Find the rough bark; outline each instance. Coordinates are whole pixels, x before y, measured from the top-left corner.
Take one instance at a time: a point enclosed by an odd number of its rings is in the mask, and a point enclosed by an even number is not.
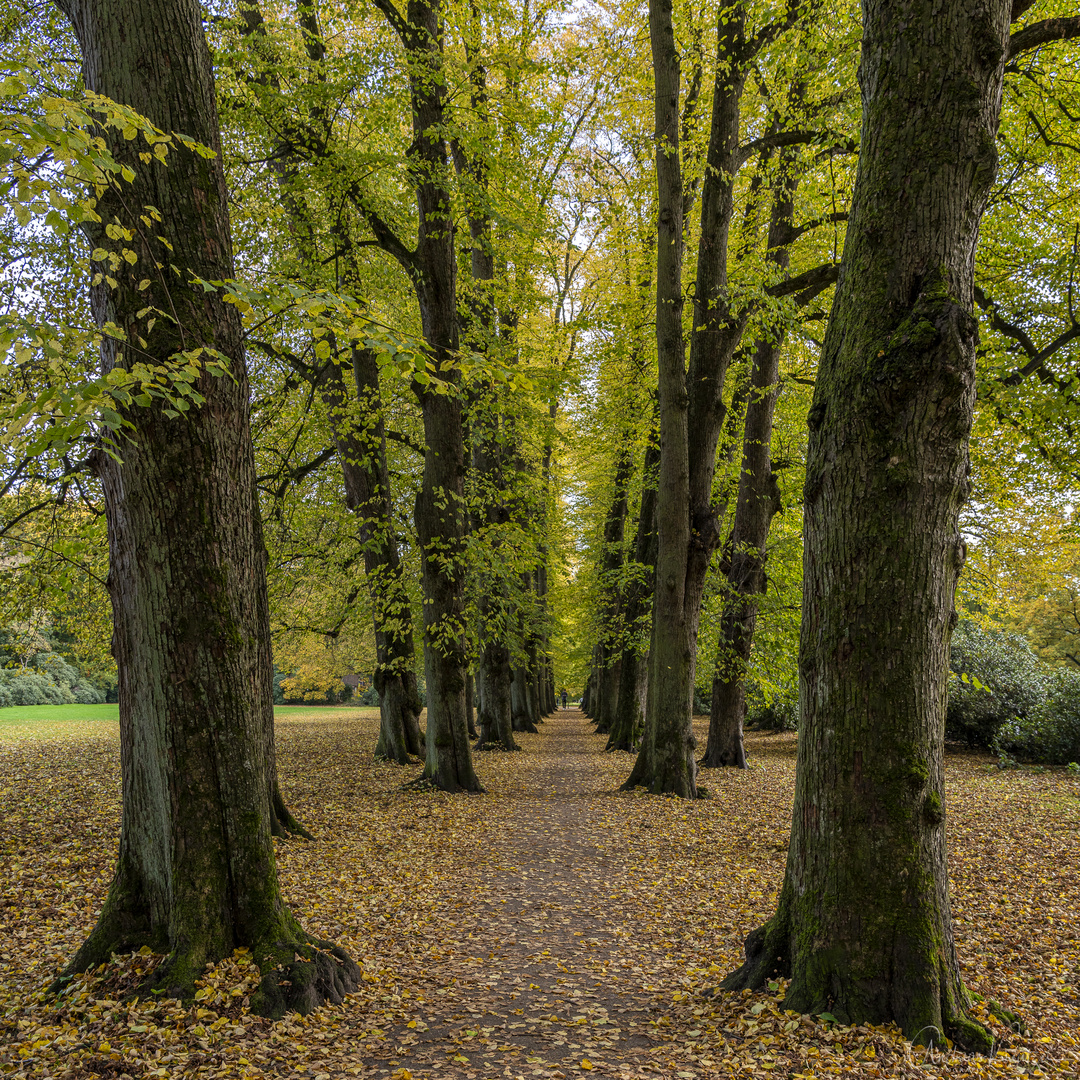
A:
[[[779,389],[779,361],[785,333],[778,327],[757,341],[751,363],[742,440],[743,449],[726,584],[726,596],[721,615],[717,656],[712,684],[709,732],[701,767],[747,767],[743,737],[746,708],[745,674],[752,650],[759,598],[766,589],[766,542],[771,521],[781,507],[777,476],[773,473],[770,453],[774,412]],[[771,206],[766,258],[779,272],[786,272],[790,263],[788,246],[798,178],[795,168],[795,149],[786,146],[780,152]],[[798,86],[791,98],[802,97]]]
[[[501,641],[493,640],[484,646],[486,654],[480,666],[478,677],[480,706],[478,718],[479,730],[478,750],[491,749],[515,750],[519,748],[513,737],[511,698],[511,675],[509,650]]]
[[[990,1035],[966,1016],[968,997],[960,979],[949,909],[943,780],[944,709],[955,586],[965,550],[958,531],[958,509],[967,494],[967,443],[974,403],[977,324],[973,314],[973,263],[979,225],[996,168],[996,140],[1011,6],[1003,0],[865,1],[862,70],[864,114],[859,165],[840,279],[809,417],[810,437],[805,500],[805,570],[800,662],[801,721],[795,803],[786,874],[775,916],[747,938],[747,960],[724,984],[728,988],[758,986],[775,974],[791,975],[785,1006],[800,1012],[829,1011],[845,1022],[897,1022],[908,1036],[921,1044],[948,1036],[964,1048],[989,1050]]]
[[[449,385],[449,393],[437,393],[427,384],[416,385],[424,422],[425,449],[424,472],[415,515],[423,569],[425,666],[427,695],[427,726],[425,778],[444,791],[481,791],[473,766],[465,712],[464,693],[466,662],[461,636],[464,619],[464,448],[459,374],[455,363],[458,347],[458,321],[449,165],[444,135],[448,124],[439,1],[409,0],[406,25],[398,27],[410,61],[410,94],[413,116],[414,139],[409,154],[416,185],[419,221],[414,280],[425,342],[433,368]]]
[[[518,666],[513,669],[511,685],[511,705],[512,727],[513,731],[536,733],[538,729],[537,722],[538,718],[533,710],[529,676],[525,666]]]
[[[624,558],[623,545],[628,504],[629,487],[633,472],[633,456],[629,441],[625,439],[616,456],[612,500],[604,523],[603,548],[600,562],[601,586],[604,596],[600,628],[604,660],[598,675],[598,698],[600,707],[595,714],[597,734],[609,734],[614,726],[623,656],[621,625],[621,592],[618,579]]]
[[[108,521],[115,652],[119,675],[123,798],[121,840],[116,872],[97,925],[66,971],[71,974],[107,960],[112,953],[146,945],[169,953],[153,979],[171,994],[190,994],[205,965],[249,946],[264,975],[252,1007],[271,1015],[337,1000],[357,985],[359,970],[341,949],[310,939],[281,900],[271,837],[273,722],[265,561],[248,418],[248,387],[237,309],[189,282],[192,275],[220,280],[234,273],[221,157],[209,160],[175,147],[166,167],[137,158],[138,145],[106,134],[116,155],[132,164],[136,179],[121,192],[107,193],[98,206],[107,222],[114,215],[137,229],[125,207],[155,205],[162,217],[157,229],[172,246],[139,232],[137,265],[92,288],[91,302],[99,324],[112,319],[134,339],[146,337],[139,359],[165,363],[180,350],[212,347],[229,360],[231,378],[198,377],[205,404],[170,417],[159,404],[127,410],[132,427],[120,461],[104,456],[100,466]],[[219,143],[212,71],[198,5],[190,1],[62,0],[81,44],[86,88],[133,107],[165,131],[180,131],[217,150]],[[148,304],[177,314],[149,330],[136,313]],[[130,362],[110,337],[101,348],[104,370]],[[154,275],[154,262],[179,266],[180,274]],[[115,244],[103,234],[93,238],[99,247]],[[152,285],[140,291],[136,282],[147,275]]]
[[[395,534],[377,356],[371,351],[353,343],[349,356],[358,407],[351,406],[339,355],[321,369],[307,368],[294,359],[294,366],[314,384],[327,410],[344,482],[346,505],[357,516],[365,566],[365,580],[372,603],[376,650],[375,686],[380,700],[380,731],[374,755],[403,765],[425,752],[418,721],[421,710],[414,671],[415,658],[411,608],[402,573]],[[306,198],[298,167],[302,146],[310,150],[309,141],[278,129],[270,165],[290,220],[290,233],[301,264],[318,279],[325,270],[317,248],[318,230]],[[326,57],[318,11],[315,5],[298,0],[297,9],[306,54],[317,72]],[[240,10],[247,31],[258,43],[266,43],[266,27],[259,4],[246,0]],[[334,238],[343,264],[355,266],[356,256],[352,235],[342,229]],[[254,78],[280,91],[277,73],[271,68]],[[315,128],[325,126],[325,117],[314,107],[305,119]]]
[[[652,438],[646,449],[643,467],[643,485],[635,538],[634,555],[636,574],[629,579],[622,600],[623,616],[626,638],[622,651],[618,696],[606,750],[634,751],[641,736],[644,725],[646,693],[648,674],[648,652],[641,642],[651,637],[651,625],[646,636],[643,624],[649,622],[650,605],[655,585],[654,579],[657,541],[656,506],[657,499],[656,472],[659,461],[659,444]]]
[[[405,765],[425,752],[418,721],[421,710],[413,673],[414,653],[411,609],[393,529],[393,511],[376,355],[368,349],[356,346],[351,349],[351,369],[360,411],[351,410],[343,372],[337,356],[326,364],[317,377],[317,387],[328,413],[342,471],[347,507],[356,515],[364,556],[365,576],[372,602],[376,652],[374,683],[380,701],[380,731],[375,750],[376,756]]]
[[[642,784],[654,792],[697,797],[692,710],[698,626],[708,564],[719,537],[718,512],[711,499],[717,444],[724,417],[723,390],[727,369],[747,322],[749,307],[734,312],[728,302],[727,259],[735,177],[740,163],[738,147],[740,104],[746,73],[760,44],[746,39],[744,4],[722,8],[717,27],[717,58],[706,174],[703,184],[690,359],[687,368],[682,333],[682,251],[684,195],[680,161],[680,64],[669,0],[650,0],[650,32],[654,59],[658,197],[657,330],[661,456],[659,470],[658,517],[659,539],[655,582],[653,638],[649,664],[649,691],[644,736],[627,788]]]

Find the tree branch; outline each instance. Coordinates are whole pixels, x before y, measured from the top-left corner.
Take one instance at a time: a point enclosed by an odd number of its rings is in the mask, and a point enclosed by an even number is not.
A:
[[[744,51],[744,59],[749,60],[756,56],[764,48],[775,40],[783,33],[794,26],[802,14],[804,5],[803,0],[789,0],[784,17],[761,28],[756,35],[750,39]]]
[[[836,263],[826,263],[818,266],[795,276],[768,286],[765,291],[767,295],[776,298],[799,294],[800,303],[805,303],[830,285],[836,282],[840,266]],[[801,299],[803,295],[807,296],[805,300]]]
[[[849,219],[849,213],[845,211],[838,211],[811,220],[799,226],[790,228],[784,241],[789,244],[808,232],[823,225],[845,222]]]
[[[1080,16],[1073,16],[1043,20],[1025,27],[1011,35],[1009,43],[1008,61],[1012,61],[1021,53],[1032,50],[1050,42],[1074,39],[1080,36]]]
[[[738,152],[737,163],[740,168],[755,154],[767,148],[776,148],[809,143],[820,136],[821,132],[809,131],[787,131],[783,130],[771,133],[744,145]]]
[[[992,327],[1004,336],[1016,342],[1029,358],[1026,364],[998,380],[1003,385],[1013,387],[1018,385],[1033,374],[1045,385],[1052,386],[1059,390],[1064,390],[1073,385],[1072,379],[1063,380],[1047,369],[1047,362],[1058,352],[1073,340],[1080,339],[1080,323],[1072,317],[1070,326],[1040,350],[1023,328],[1005,319],[1001,314],[997,304],[976,284],[974,292],[976,303],[990,315]]]
[[[407,46],[409,42],[409,24],[391,0],[372,0],[374,5],[386,18],[393,29]]]

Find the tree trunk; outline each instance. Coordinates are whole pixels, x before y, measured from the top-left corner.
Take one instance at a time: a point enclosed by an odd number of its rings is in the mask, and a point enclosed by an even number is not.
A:
[[[520,749],[513,737],[510,655],[506,644],[497,639],[492,639],[485,644],[478,676],[480,691],[479,729],[480,735],[477,750],[500,749],[510,751]]]
[[[708,740],[701,766],[747,768],[743,737],[746,708],[745,676],[753,645],[759,596],[765,592],[767,580],[765,570],[767,536],[772,519],[781,508],[779,488],[771,463],[771,442],[774,412],[779,390],[779,358],[786,334],[783,329],[776,328],[757,341],[752,360],[745,411],[742,461],[731,541],[731,550],[712,690]],[[781,273],[789,268],[789,242],[798,179],[795,147],[784,147],[780,152],[771,206],[766,258]],[[801,100],[802,87],[796,83],[789,100]]]
[[[958,509],[967,494],[967,442],[974,404],[977,324],[973,314],[973,263],[979,224],[996,168],[995,147],[1011,6],[1003,0],[941,2],[865,0],[861,81],[865,103],[860,158],[842,269],[809,417],[804,592],[800,657],[800,730],[795,805],[786,874],[775,916],[747,938],[747,961],[724,985],[730,988],[761,985],[776,973],[792,976],[784,1006],[802,1012],[830,1011],[845,1023],[896,1023],[917,1043],[952,1039],[964,1048],[990,1050],[990,1035],[967,1017],[968,996],[960,980],[949,909],[943,780],[944,707],[955,587],[965,550],[958,531]]]
[[[747,304],[735,311],[728,304],[727,256],[734,184],[738,166],[740,102],[746,73],[758,46],[746,40],[744,4],[723,9],[718,21],[716,70],[706,176],[703,184],[690,362],[686,368],[682,323],[682,285],[683,189],[680,160],[680,59],[674,36],[671,0],[650,0],[650,30],[654,60],[658,198],[657,297],[657,331],[661,456],[659,470],[658,515],[659,534],[647,713],[641,747],[626,788],[644,784],[652,792],[696,798],[696,768],[692,713],[698,625],[708,566],[720,532],[712,489],[717,444],[724,417],[723,391],[727,368],[750,315]]]
[[[467,727],[470,739],[476,739],[477,737],[474,708],[474,678],[471,672],[466,673],[465,692],[465,704]]]
[[[232,277],[232,252],[222,163],[174,146],[167,167],[138,160],[139,144],[108,135],[114,153],[135,169],[131,187],[106,193],[98,206],[106,222],[114,216],[137,231],[138,264],[91,289],[95,319],[119,323],[130,340],[147,339],[137,359],[165,364],[179,351],[213,348],[229,360],[229,376],[199,375],[197,386],[206,403],[170,417],[160,403],[126,409],[130,439],[121,444],[122,462],[103,455],[100,468],[108,521],[115,652],[119,674],[123,805],[117,870],[98,923],[67,970],[72,974],[108,960],[111,953],[147,945],[170,953],[153,980],[170,993],[189,995],[205,965],[249,947],[265,976],[251,1005],[269,1015],[339,1000],[358,984],[359,970],[341,949],[309,939],[284,903],[278,887],[271,833],[273,717],[265,561],[248,418],[248,389],[238,311],[189,281],[193,275],[212,280]],[[212,71],[198,4],[188,1],[61,0],[83,48],[85,86],[138,110],[165,131],[180,131],[220,151]],[[126,207],[156,206],[169,248],[141,232]],[[113,337],[101,346],[104,371],[130,363]],[[176,313],[150,329],[136,313],[147,306]],[[154,275],[154,263],[180,267],[176,276]],[[96,246],[119,248],[102,230]]]
[[[619,694],[619,682],[622,664],[622,647],[620,591],[619,576],[624,557],[623,546],[630,483],[633,473],[633,456],[629,441],[625,438],[616,456],[612,500],[605,520],[600,568],[602,593],[604,597],[600,631],[604,660],[598,674],[598,693],[599,709],[594,712],[597,734],[609,734],[613,727]]]
[[[410,60],[410,90],[415,138],[408,154],[415,174],[419,221],[414,280],[425,341],[433,370],[450,385],[448,393],[435,392],[427,382],[416,384],[424,421],[425,455],[422,487],[416,502],[416,521],[423,571],[427,728],[425,778],[444,791],[481,791],[474,771],[465,712],[465,657],[461,634],[464,618],[464,446],[457,360],[458,335],[453,216],[449,186],[449,166],[444,135],[448,123],[438,0],[409,0],[407,23],[401,30]]]
[[[529,688],[530,680],[525,667],[519,666],[513,669],[511,685],[511,703],[512,727],[513,731],[537,733],[538,729],[535,717],[531,710],[531,696]]]
[[[606,750],[634,751],[644,727],[646,691],[648,676],[648,641],[651,636],[650,603],[653,594],[657,540],[656,511],[657,491],[655,479],[659,458],[659,446],[655,439],[651,439],[646,450],[643,467],[643,487],[635,539],[634,558],[638,573],[628,581],[622,602],[625,642],[622,652],[618,698]]]
[[[376,355],[369,349],[354,346],[351,351],[351,366],[362,418],[358,423],[351,414],[342,370],[336,355],[320,371],[316,385],[328,412],[344,480],[347,507],[357,516],[364,555],[365,575],[372,602],[376,650],[374,682],[380,701],[380,731],[374,755],[404,765],[425,752],[417,721],[421,710],[415,688],[412,614],[393,530],[393,513]]]

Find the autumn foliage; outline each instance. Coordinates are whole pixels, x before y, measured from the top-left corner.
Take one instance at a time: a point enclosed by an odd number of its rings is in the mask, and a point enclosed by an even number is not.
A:
[[[193,1003],[132,994],[159,957],[136,953],[76,981],[57,1000],[41,993],[93,924],[109,880],[117,841],[119,746],[114,725],[100,721],[59,725],[5,718],[0,734],[0,1075],[19,1077],[397,1077],[615,1077],[822,1076],[1074,1077],[1080,1067],[1080,998],[1077,986],[1080,880],[1074,858],[1080,821],[1080,780],[1066,770],[1000,770],[984,755],[952,754],[947,762],[950,864],[957,943],[966,984],[985,999],[975,1010],[999,1040],[990,1059],[913,1046],[891,1028],[851,1027],[781,1011],[782,984],[766,993],[704,996],[702,991],[739,960],[743,937],[773,909],[782,876],[794,777],[794,734],[748,736],[751,769],[703,774],[710,797],[692,803],[618,791],[627,764],[574,714],[549,718],[538,735],[519,734],[526,753],[481,755],[477,766],[486,792],[468,799],[401,787],[403,769],[372,760],[379,723],[371,711],[314,709],[278,719],[279,765],[287,792],[317,841],[276,841],[283,891],[309,932],[337,941],[362,963],[363,984],[345,1003],[273,1023],[251,1015],[246,1002],[259,976],[244,952],[205,972]],[[1026,1031],[1013,1033],[988,1012],[990,999],[1019,1014]]]

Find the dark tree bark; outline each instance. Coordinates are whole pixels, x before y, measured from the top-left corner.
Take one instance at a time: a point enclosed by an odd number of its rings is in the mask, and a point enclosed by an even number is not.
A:
[[[316,387],[328,412],[344,482],[346,506],[357,516],[364,554],[365,578],[372,605],[376,650],[374,684],[380,700],[380,731],[374,755],[405,765],[425,751],[418,721],[421,710],[416,677],[411,605],[405,585],[394,531],[393,512],[377,356],[354,342],[348,356],[359,409],[352,409],[335,341],[335,358],[321,369],[309,368],[293,357],[293,367]],[[291,222],[290,230],[301,262],[308,271],[321,275],[323,267],[317,246],[317,227],[304,194],[298,170],[300,147],[310,147],[315,141],[276,131],[271,167]],[[326,57],[321,25],[316,5],[298,0],[297,15],[302,27],[305,52],[317,72]],[[267,40],[265,23],[258,4],[246,0],[241,11],[247,33],[264,46]],[[342,264],[355,267],[356,253],[351,235],[342,230],[334,239]],[[325,118],[314,108],[304,119],[313,131],[325,127]],[[280,91],[275,71],[257,77]]]
[[[409,0],[405,17],[390,0],[375,1],[399,36],[409,59],[409,83],[414,135],[409,156],[419,215],[416,252],[407,252],[378,217],[361,206],[378,240],[409,273],[418,301],[425,343],[432,368],[448,385],[446,393],[435,392],[430,382],[416,382],[415,387],[424,417],[425,455],[422,488],[416,499],[415,518],[421,554],[424,600],[424,647],[427,696],[426,779],[444,791],[482,791],[474,771],[465,710],[466,657],[461,635],[464,618],[465,459],[460,381],[457,365],[458,327],[453,218],[446,133],[448,126],[447,87],[442,65],[442,35],[438,0]]]
[[[470,671],[466,676],[465,695],[465,703],[467,726],[470,739],[476,739],[478,735],[476,727],[474,707],[474,697],[475,683],[473,675]]]
[[[744,3],[723,8],[718,18],[716,67],[706,174],[701,189],[701,219],[689,366],[686,362],[682,331],[683,189],[680,159],[680,59],[674,36],[671,0],[650,0],[650,31],[654,61],[658,199],[657,330],[661,454],[657,511],[659,533],[645,728],[638,757],[625,787],[644,785],[652,792],[697,797],[692,708],[699,617],[708,566],[719,537],[718,511],[711,500],[717,446],[725,413],[723,395],[726,372],[749,318],[749,306],[733,309],[729,303],[727,263],[735,178],[741,161],[738,142],[741,98],[747,72],[759,49],[790,23],[778,23],[748,39]]]
[[[757,341],[752,357],[742,441],[743,451],[726,584],[727,593],[721,615],[718,651],[712,685],[709,735],[701,766],[747,768],[743,736],[746,711],[745,672],[752,651],[759,597],[766,591],[766,542],[771,521],[781,507],[777,476],[772,472],[771,443],[774,411],[779,391],[779,361],[785,335],[784,329],[777,328]],[[780,151],[770,214],[766,259],[778,270],[786,273],[790,262],[788,245],[798,179],[792,146]],[[798,88],[791,98],[802,97]]]
[[[963,1048],[989,1050],[990,1036],[967,1016],[968,997],[960,979],[949,909],[943,780],[944,706],[955,587],[965,550],[958,531],[958,509],[968,493],[967,443],[974,403],[977,324],[973,314],[973,263],[979,225],[996,168],[995,142],[1009,40],[1010,4],[1004,0],[865,1],[861,80],[864,102],[861,151],[843,263],[809,417],[803,617],[800,650],[800,731],[795,802],[787,868],[776,915],[746,939],[746,963],[723,983],[726,988],[757,987],[776,974],[792,976],[784,1006],[800,1012],[830,1011],[844,1022],[897,1022],[909,1038],[924,1043],[950,1037]]]
[[[425,750],[418,723],[421,710],[415,674],[411,608],[393,530],[393,511],[377,358],[371,350],[354,345],[351,351],[351,369],[359,405],[359,422],[351,411],[343,373],[337,356],[325,365],[317,377],[317,387],[328,412],[344,480],[346,505],[357,517],[364,556],[365,576],[372,602],[376,650],[374,682],[380,700],[380,731],[375,751],[376,756],[405,765]]]
[[[291,1007],[306,1012],[324,999],[338,1001],[358,984],[359,970],[342,950],[308,938],[280,896],[271,837],[273,717],[265,561],[248,418],[248,389],[238,311],[189,280],[230,278],[234,272],[221,156],[209,160],[175,146],[167,167],[138,160],[139,145],[105,132],[114,153],[136,172],[131,186],[107,193],[98,205],[105,222],[115,216],[136,231],[137,265],[93,287],[91,299],[98,323],[113,320],[135,341],[146,338],[137,359],[165,363],[179,351],[209,348],[228,359],[231,377],[198,376],[205,403],[170,417],[160,403],[127,409],[131,437],[118,447],[123,462],[103,456],[100,464],[108,521],[115,652],[119,672],[123,805],[117,869],[99,921],[67,970],[72,974],[108,960],[111,953],[147,945],[170,954],[153,978],[172,994],[190,994],[205,965],[247,945],[264,973],[253,1007],[274,1016]],[[85,86],[134,108],[165,131],[180,131],[217,150],[219,140],[212,71],[198,5],[188,0],[131,3],[124,0],[60,0],[81,42]],[[142,231],[127,209],[150,204],[162,215],[153,232],[166,236],[170,249]],[[107,338],[101,352],[105,371],[132,361],[114,338]],[[148,305],[176,314],[149,328],[137,313]],[[180,274],[154,274],[155,263],[178,266]],[[101,230],[96,246],[116,246]]]
[[[603,662],[598,674],[598,693],[599,709],[594,712],[597,734],[609,734],[613,728],[618,700],[623,653],[621,628],[621,599],[618,578],[624,559],[623,545],[630,483],[633,472],[633,455],[628,442],[624,441],[616,456],[612,500],[604,523],[603,548],[600,561],[601,587],[604,597],[600,627]]]
[[[653,437],[646,448],[643,467],[643,485],[636,532],[634,552],[635,573],[628,581],[622,600],[623,616],[626,638],[622,651],[618,697],[606,750],[634,751],[643,731],[648,677],[648,651],[641,646],[643,624],[649,620],[651,599],[653,595],[657,539],[656,510],[657,497],[656,472],[659,461],[659,444]]]

